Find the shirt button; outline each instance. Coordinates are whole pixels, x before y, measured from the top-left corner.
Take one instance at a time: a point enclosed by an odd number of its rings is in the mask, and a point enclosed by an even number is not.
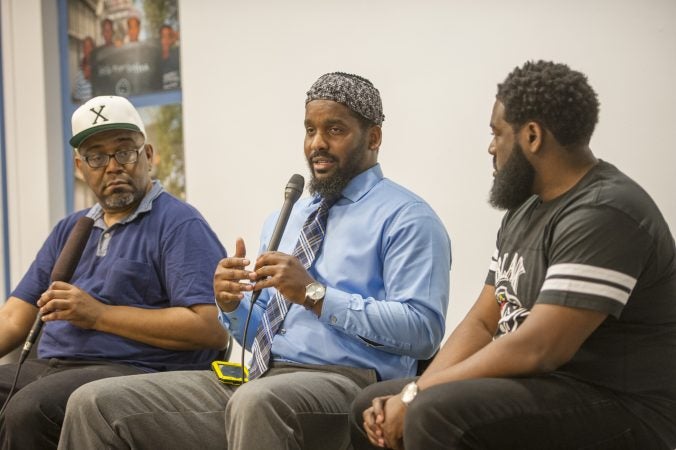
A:
[[[102,236],[106,239],[108,239],[110,236],[110,234],[108,233],[106,233]]]
[[[286,329],[285,328],[281,328],[279,332],[279,334],[285,335],[284,334],[286,333]]]
[[[335,315],[334,317],[333,314],[330,318],[330,322],[331,324],[335,324],[337,323],[337,319]]]

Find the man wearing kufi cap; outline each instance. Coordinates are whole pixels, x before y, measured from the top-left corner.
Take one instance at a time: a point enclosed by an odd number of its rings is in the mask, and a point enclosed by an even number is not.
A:
[[[68,398],[76,388],[90,381],[117,376],[170,370],[208,368],[210,362],[227,343],[227,333],[218,322],[213,301],[213,268],[226,253],[214,233],[195,209],[167,193],[159,182],[150,179],[154,148],[146,142],[145,127],[137,111],[126,98],[111,96],[92,98],[76,110],[72,117],[72,145],[76,150],[74,161],[99,202],[92,207],[72,214],[58,222],[38,253],[33,263],[0,310],[0,354],[5,355],[24,341],[39,311],[43,325],[36,359],[27,359],[22,365],[16,391],[6,404],[4,415],[0,419],[2,449],[56,449]],[[83,252],[69,280],[58,278],[50,283],[50,273],[63,265],[60,256],[72,231],[82,236]],[[0,365],[0,402],[5,402],[17,370],[16,364]],[[93,222],[91,234],[80,232],[80,223]]]
[[[450,240],[439,218],[421,198],[384,177],[378,159],[384,117],[379,91],[364,77],[343,73],[330,73],[319,78],[306,94],[304,151],[311,171],[310,196],[297,201],[276,252],[265,251],[278,215],[273,215],[263,226],[261,250],[252,268],[242,239],[236,241],[236,255],[221,261],[215,273],[214,288],[223,326],[253,354],[249,381],[239,386],[223,385],[213,372],[199,371],[122,378],[118,381],[90,383],[74,394],[69,405],[61,444],[62,448],[195,448],[206,449],[347,448],[349,404],[361,388],[378,380],[415,375],[418,363],[434,354],[443,337],[449,290]],[[244,331],[248,313],[252,314],[245,343]],[[252,306],[251,292],[261,292],[259,300]]]

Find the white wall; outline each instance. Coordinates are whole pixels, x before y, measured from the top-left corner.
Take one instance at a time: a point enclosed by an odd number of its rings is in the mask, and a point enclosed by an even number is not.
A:
[[[485,200],[492,181],[488,122],[497,85],[512,68],[530,59],[550,59],[564,62],[588,75],[602,102],[601,119],[591,145],[597,155],[618,165],[647,189],[660,206],[672,229],[676,229],[675,177],[676,93],[676,2],[669,0],[568,0],[470,1],[350,0],[318,2],[309,0],[228,2],[202,0],[198,5],[187,1],[181,3],[181,38],[188,197],[206,216],[230,251],[237,236],[245,237],[251,257],[256,253],[260,225],[269,212],[281,206],[283,186],[292,173],[308,174],[302,154],[304,96],[311,83],[324,72],[339,70],[361,74],[372,80],[382,94],[385,116],[380,160],[387,176],[425,197],[442,218],[453,240],[453,261],[449,329],[463,317],[483,285],[501,213],[491,209]]]
[[[2,242],[10,251],[10,290],[14,287],[30,264],[47,234],[54,224],[65,212],[63,147],[61,129],[56,2],[47,0],[2,0],[2,43],[5,127],[5,142],[6,146],[9,242]],[[15,358],[17,352],[0,361],[0,363]],[[4,303],[4,298],[0,298],[0,303]],[[0,258],[0,265],[5,263]]]
[[[14,287],[30,264],[47,234],[55,223],[65,213],[63,146],[61,131],[61,108],[60,104],[56,2],[35,0],[2,0],[2,28],[5,129],[7,164],[8,218],[10,242],[4,244],[9,246],[11,263],[10,288]]]

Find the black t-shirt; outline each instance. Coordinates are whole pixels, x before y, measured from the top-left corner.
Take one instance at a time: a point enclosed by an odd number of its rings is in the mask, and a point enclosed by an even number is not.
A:
[[[534,304],[552,304],[600,311],[610,315],[583,344],[572,360],[556,372],[616,391],[626,407],[643,419],[671,446],[676,446],[676,246],[665,220],[652,200],[642,188],[612,165],[601,161],[573,188],[561,197],[544,203],[535,196],[505,215],[498,235],[496,252],[486,282],[496,287],[496,299],[502,310],[497,336],[514,331],[527,317]]]

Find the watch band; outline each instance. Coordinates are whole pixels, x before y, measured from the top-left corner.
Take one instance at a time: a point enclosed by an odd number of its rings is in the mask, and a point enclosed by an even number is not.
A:
[[[303,304],[303,307],[308,310],[312,310],[312,309],[319,301],[319,299],[313,299],[309,297],[306,296],[305,300]]]

